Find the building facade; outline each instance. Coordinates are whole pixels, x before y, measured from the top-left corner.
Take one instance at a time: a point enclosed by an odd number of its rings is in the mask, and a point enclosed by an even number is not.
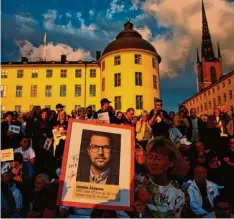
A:
[[[234,104],[233,94],[234,82],[234,70],[223,76],[222,63],[222,57],[218,43],[218,57],[215,57],[211,37],[209,30],[205,9],[203,1],[202,2],[202,35],[201,58],[201,62],[200,60],[199,53],[197,49],[197,70],[198,78],[197,83],[198,93],[197,93],[180,104],[185,105],[188,109],[195,108],[198,115],[208,114],[213,114],[213,110],[216,105],[226,104],[229,108],[233,110]]]
[[[153,109],[155,99],[160,98],[159,71],[159,65],[161,58],[151,44],[142,38],[140,34],[133,29],[133,24],[128,21],[124,26],[124,30],[119,33],[114,41],[107,45],[100,57],[93,61],[67,61],[66,56],[62,55],[61,61],[55,62],[54,61],[30,62],[26,58],[22,58],[21,62],[8,62],[2,63],[1,76],[1,108],[3,112],[15,110],[21,112],[26,112],[30,110],[33,105],[40,105],[43,107],[49,107],[54,110],[57,103],[62,103],[69,114],[74,108],[85,107],[92,105],[95,110],[100,109],[100,102],[101,98],[107,98],[112,102],[112,106],[117,110],[125,111],[128,107],[134,107],[139,114],[143,109],[148,110]]]

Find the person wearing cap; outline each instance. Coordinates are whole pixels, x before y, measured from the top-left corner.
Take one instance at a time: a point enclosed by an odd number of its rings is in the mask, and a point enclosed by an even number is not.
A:
[[[59,104],[56,105],[56,108],[57,114],[62,111],[63,111],[64,106],[63,105],[59,103]]]
[[[101,106],[101,109],[97,111],[94,115],[94,119],[99,119],[102,113],[108,113],[109,117],[109,121],[106,122],[109,123],[115,123],[115,117],[111,111],[109,111],[109,108],[111,101],[110,102],[107,98],[103,98],[100,102]]]
[[[213,201],[214,198],[219,195],[218,186],[218,185],[212,182],[207,180],[207,172],[206,167],[202,166],[203,165],[199,165],[194,168],[194,180],[190,181],[189,180],[190,185],[188,189],[188,191],[190,198],[190,203],[191,209],[198,217],[202,217],[213,211],[214,206]]]

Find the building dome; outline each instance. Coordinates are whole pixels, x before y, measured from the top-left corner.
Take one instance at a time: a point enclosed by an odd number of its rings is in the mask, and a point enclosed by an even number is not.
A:
[[[149,51],[153,53],[157,56],[159,63],[161,62],[161,58],[154,47],[147,41],[143,39],[142,38],[141,34],[137,32],[137,31],[133,29],[133,24],[128,21],[124,24],[124,30],[119,33],[116,37],[116,40],[113,41],[106,46],[102,54],[102,56],[107,54],[108,53],[119,50],[124,49],[139,49]]]

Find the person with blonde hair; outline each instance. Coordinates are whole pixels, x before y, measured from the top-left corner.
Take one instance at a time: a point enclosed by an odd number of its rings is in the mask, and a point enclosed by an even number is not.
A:
[[[146,157],[145,166],[148,173],[142,174],[138,174],[135,178],[135,190],[137,199],[134,204],[136,212],[140,213],[142,217],[166,218],[167,217],[179,217],[182,210],[185,202],[184,194],[181,189],[176,188],[173,179],[176,177],[182,177],[186,176],[189,169],[189,167],[184,160],[182,156],[178,150],[171,141],[163,137],[162,137],[151,140],[146,147]]]
[[[152,135],[152,130],[149,124],[149,115],[147,111],[143,111],[141,115],[141,116],[140,120],[136,123],[136,138],[137,140],[144,149],[149,140],[151,139]]]

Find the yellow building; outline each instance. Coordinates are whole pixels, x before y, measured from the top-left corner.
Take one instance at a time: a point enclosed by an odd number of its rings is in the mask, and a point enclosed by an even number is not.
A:
[[[124,30],[119,33],[114,41],[107,45],[102,54],[101,57],[97,57],[97,61],[67,61],[64,55],[61,56],[61,61],[45,61],[31,62],[26,58],[22,58],[21,62],[8,62],[2,63],[1,76],[1,94],[2,100],[1,107],[2,111],[16,110],[22,112],[26,112],[30,110],[33,105],[40,105],[43,107],[49,107],[55,110],[56,103],[63,103],[67,112],[70,113],[72,109],[92,105],[95,110],[100,109],[100,100],[105,97],[109,99],[115,109],[124,111],[130,107],[135,108],[138,114],[143,109],[149,110],[153,108],[155,99],[160,97],[159,87],[159,65],[161,58],[157,53],[155,49],[150,43],[143,39],[139,33],[133,29],[133,25],[128,21],[124,26]]]
[[[234,85],[234,70],[229,73],[221,77],[220,80],[199,92],[183,102],[183,103],[180,104],[184,104],[189,111],[190,111],[191,108],[195,108],[197,111],[198,116],[206,114],[210,115],[213,114],[214,107],[217,105],[221,105],[223,104],[228,105],[229,109],[233,111],[234,105],[234,99],[233,95]]]

